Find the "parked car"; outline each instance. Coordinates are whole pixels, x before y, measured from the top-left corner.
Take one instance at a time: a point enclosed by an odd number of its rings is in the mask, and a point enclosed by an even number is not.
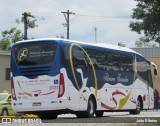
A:
[[[0,94],[0,115],[2,116],[15,115],[16,114],[15,110],[14,112],[11,106],[11,94],[7,92],[3,92],[1,93]]]

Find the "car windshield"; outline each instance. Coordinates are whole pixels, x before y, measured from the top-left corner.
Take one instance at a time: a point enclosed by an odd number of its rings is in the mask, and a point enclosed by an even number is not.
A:
[[[4,100],[7,96],[7,94],[0,94],[0,101]]]

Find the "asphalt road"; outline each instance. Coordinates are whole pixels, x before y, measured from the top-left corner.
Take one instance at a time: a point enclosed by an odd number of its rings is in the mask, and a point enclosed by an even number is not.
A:
[[[42,120],[38,118],[12,118],[14,119],[8,118],[3,118],[0,123],[0,125],[2,124],[3,126],[23,126],[21,125],[25,123],[25,126],[46,126],[46,122],[47,124],[47,126],[81,126],[85,125],[90,126],[100,126],[104,125],[111,126],[122,126],[120,125],[131,126],[135,125],[142,126],[160,126],[160,110],[150,110],[146,111],[140,111],[142,112],[138,115],[130,115],[129,112],[105,112],[103,117],[96,118],[98,117],[92,118],[77,118],[75,115],[71,114],[59,115],[57,119],[48,119]],[[10,125],[9,124],[10,122]]]
[[[119,124],[124,123],[128,125],[128,124],[135,123],[139,123],[141,125],[143,123],[148,124],[148,125],[153,123],[153,124],[157,125],[156,124],[160,125],[160,110],[149,110],[147,111],[141,111],[141,114],[137,115],[130,115],[129,112],[105,112],[103,117],[96,118],[98,117],[92,118],[78,118],[74,115],[70,114],[63,115],[59,115],[57,119],[46,120],[42,120],[42,123],[93,123],[102,123]]]

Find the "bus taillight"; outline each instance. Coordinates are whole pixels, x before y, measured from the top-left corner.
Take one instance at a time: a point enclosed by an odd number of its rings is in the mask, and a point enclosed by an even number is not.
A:
[[[13,100],[17,100],[15,92],[14,84],[13,77],[11,77],[11,95]]]
[[[58,98],[62,97],[65,91],[65,85],[64,80],[64,76],[61,72],[60,74],[60,80],[59,89]]]

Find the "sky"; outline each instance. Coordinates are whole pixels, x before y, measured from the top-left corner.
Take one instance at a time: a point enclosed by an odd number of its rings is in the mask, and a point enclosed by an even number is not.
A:
[[[0,0],[0,32],[7,30],[13,27],[17,27],[19,29],[23,30],[24,25],[21,22],[18,26],[15,21],[18,17],[19,20],[22,17],[22,13],[27,12],[31,12],[37,21],[36,23],[38,27],[34,29],[28,29],[28,38],[51,38],[63,36],[66,38],[67,28],[63,25],[66,21],[62,12],[69,10],[71,12],[75,13],[75,15],[70,15],[70,39],[75,40],[82,41],[90,43],[102,43],[117,44],[120,42],[124,42],[129,47],[134,47],[135,43],[139,38],[143,36],[136,33],[130,30],[129,26],[129,22],[133,20],[131,17],[133,11],[132,9],[136,7],[136,2],[133,0]],[[95,37],[95,27],[96,29],[96,40]]]

